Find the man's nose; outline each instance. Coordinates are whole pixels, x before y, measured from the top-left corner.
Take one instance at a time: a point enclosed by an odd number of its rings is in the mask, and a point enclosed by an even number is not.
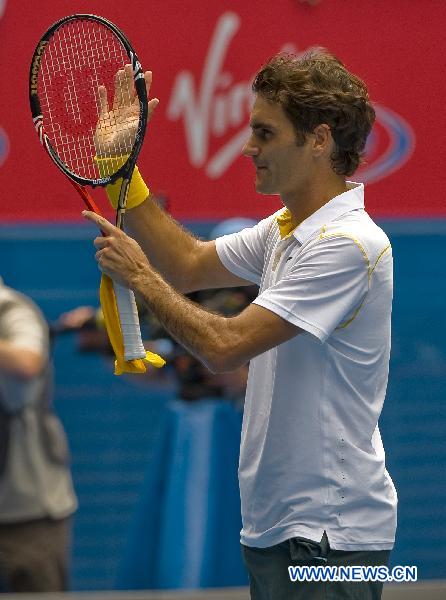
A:
[[[245,156],[255,156],[259,154],[259,148],[253,144],[252,145],[251,138],[247,140],[242,149],[242,154]]]

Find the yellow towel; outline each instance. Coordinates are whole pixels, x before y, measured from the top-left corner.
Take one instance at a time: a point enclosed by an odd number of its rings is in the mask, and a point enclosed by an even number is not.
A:
[[[123,373],[146,373],[146,363],[158,368],[164,366],[165,360],[157,354],[147,351],[145,358],[126,361],[124,357],[124,346],[119,316],[113,284],[111,279],[107,275],[103,274],[101,279],[100,290],[100,300],[107,332],[116,357],[114,374],[119,375]]]

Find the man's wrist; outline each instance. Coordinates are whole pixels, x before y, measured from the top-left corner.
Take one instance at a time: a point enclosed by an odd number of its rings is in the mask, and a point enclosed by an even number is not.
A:
[[[127,210],[134,208],[145,201],[151,192],[142,177],[137,166],[135,166],[129,186],[126,207]],[[100,176],[103,177],[115,172],[124,164],[129,156],[120,156],[118,157],[96,157],[95,160],[98,166]],[[122,178],[119,178],[115,183],[108,185],[105,189],[109,200],[113,208],[117,210],[122,182]]]
[[[155,273],[152,269],[148,263],[145,267],[140,269],[135,273],[134,273],[129,282],[129,287],[137,294],[147,302],[150,302],[150,298],[147,294],[156,284],[156,278]]]

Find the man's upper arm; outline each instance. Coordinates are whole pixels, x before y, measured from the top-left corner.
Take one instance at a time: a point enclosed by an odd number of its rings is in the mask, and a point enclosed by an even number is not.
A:
[[[205,289],[251,285],[250,281],[239,277],[226,268],[222,262],[218,254],[215,241],[202,241],[198,245],[194,260],[193,277],[189,283],[187,292]]]
[[[264,267],[265,251],[268,236],[274,216],[261,221],[256,225],[235,233],[217,238],[215,241],[199,242],[196,247],[195,256],[195,264],[192,270],[191,290],[211,288],[240,286],[260,283]]]

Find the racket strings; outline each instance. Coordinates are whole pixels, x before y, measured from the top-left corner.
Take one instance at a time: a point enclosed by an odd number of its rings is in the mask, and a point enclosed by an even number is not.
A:
[[[119,157],[128,154],[132,145],[132,137],[126,120],[120,122],[108,113],[107,117],[99,122],[99,133],[104,134],[118,131],[123,135],[117,138],[112,151],[104,149],[104,144],[98,143],[98,150],[100,155],[110,155],[113,157]],[[125,85],[120,87],[121,102],[131,105],[132,99],[129,85]],[[120,161],[110,160],[105,163],[104,168],[107,175],[113,174],[121,165]],[[110,46],[110,38],[108,35],[104,45],[104,52],[108,55],[114,51]],[[106,60],[105,54],[103,59]]]
[[[112,159],[105,161],[99,173],[96,154],[112,157],[119,157],[129,153],[134,141],[135,118],[125,118],[126,107],[130,107],[133,99],[132,86],[127,84],[115,87],[115,74],[130,61],[124,48],[111,30],[99,23],[81,19],[64,24],[55,32],[43,55],[38,83],[38,91],[46,134],[59,157],[71,172],[90,180],[111,175],[120,167],[123,161]],[[113,105],[106,114],[101,114],[98,90],[99,86],[106,86],[108,99],[114,98]]]

